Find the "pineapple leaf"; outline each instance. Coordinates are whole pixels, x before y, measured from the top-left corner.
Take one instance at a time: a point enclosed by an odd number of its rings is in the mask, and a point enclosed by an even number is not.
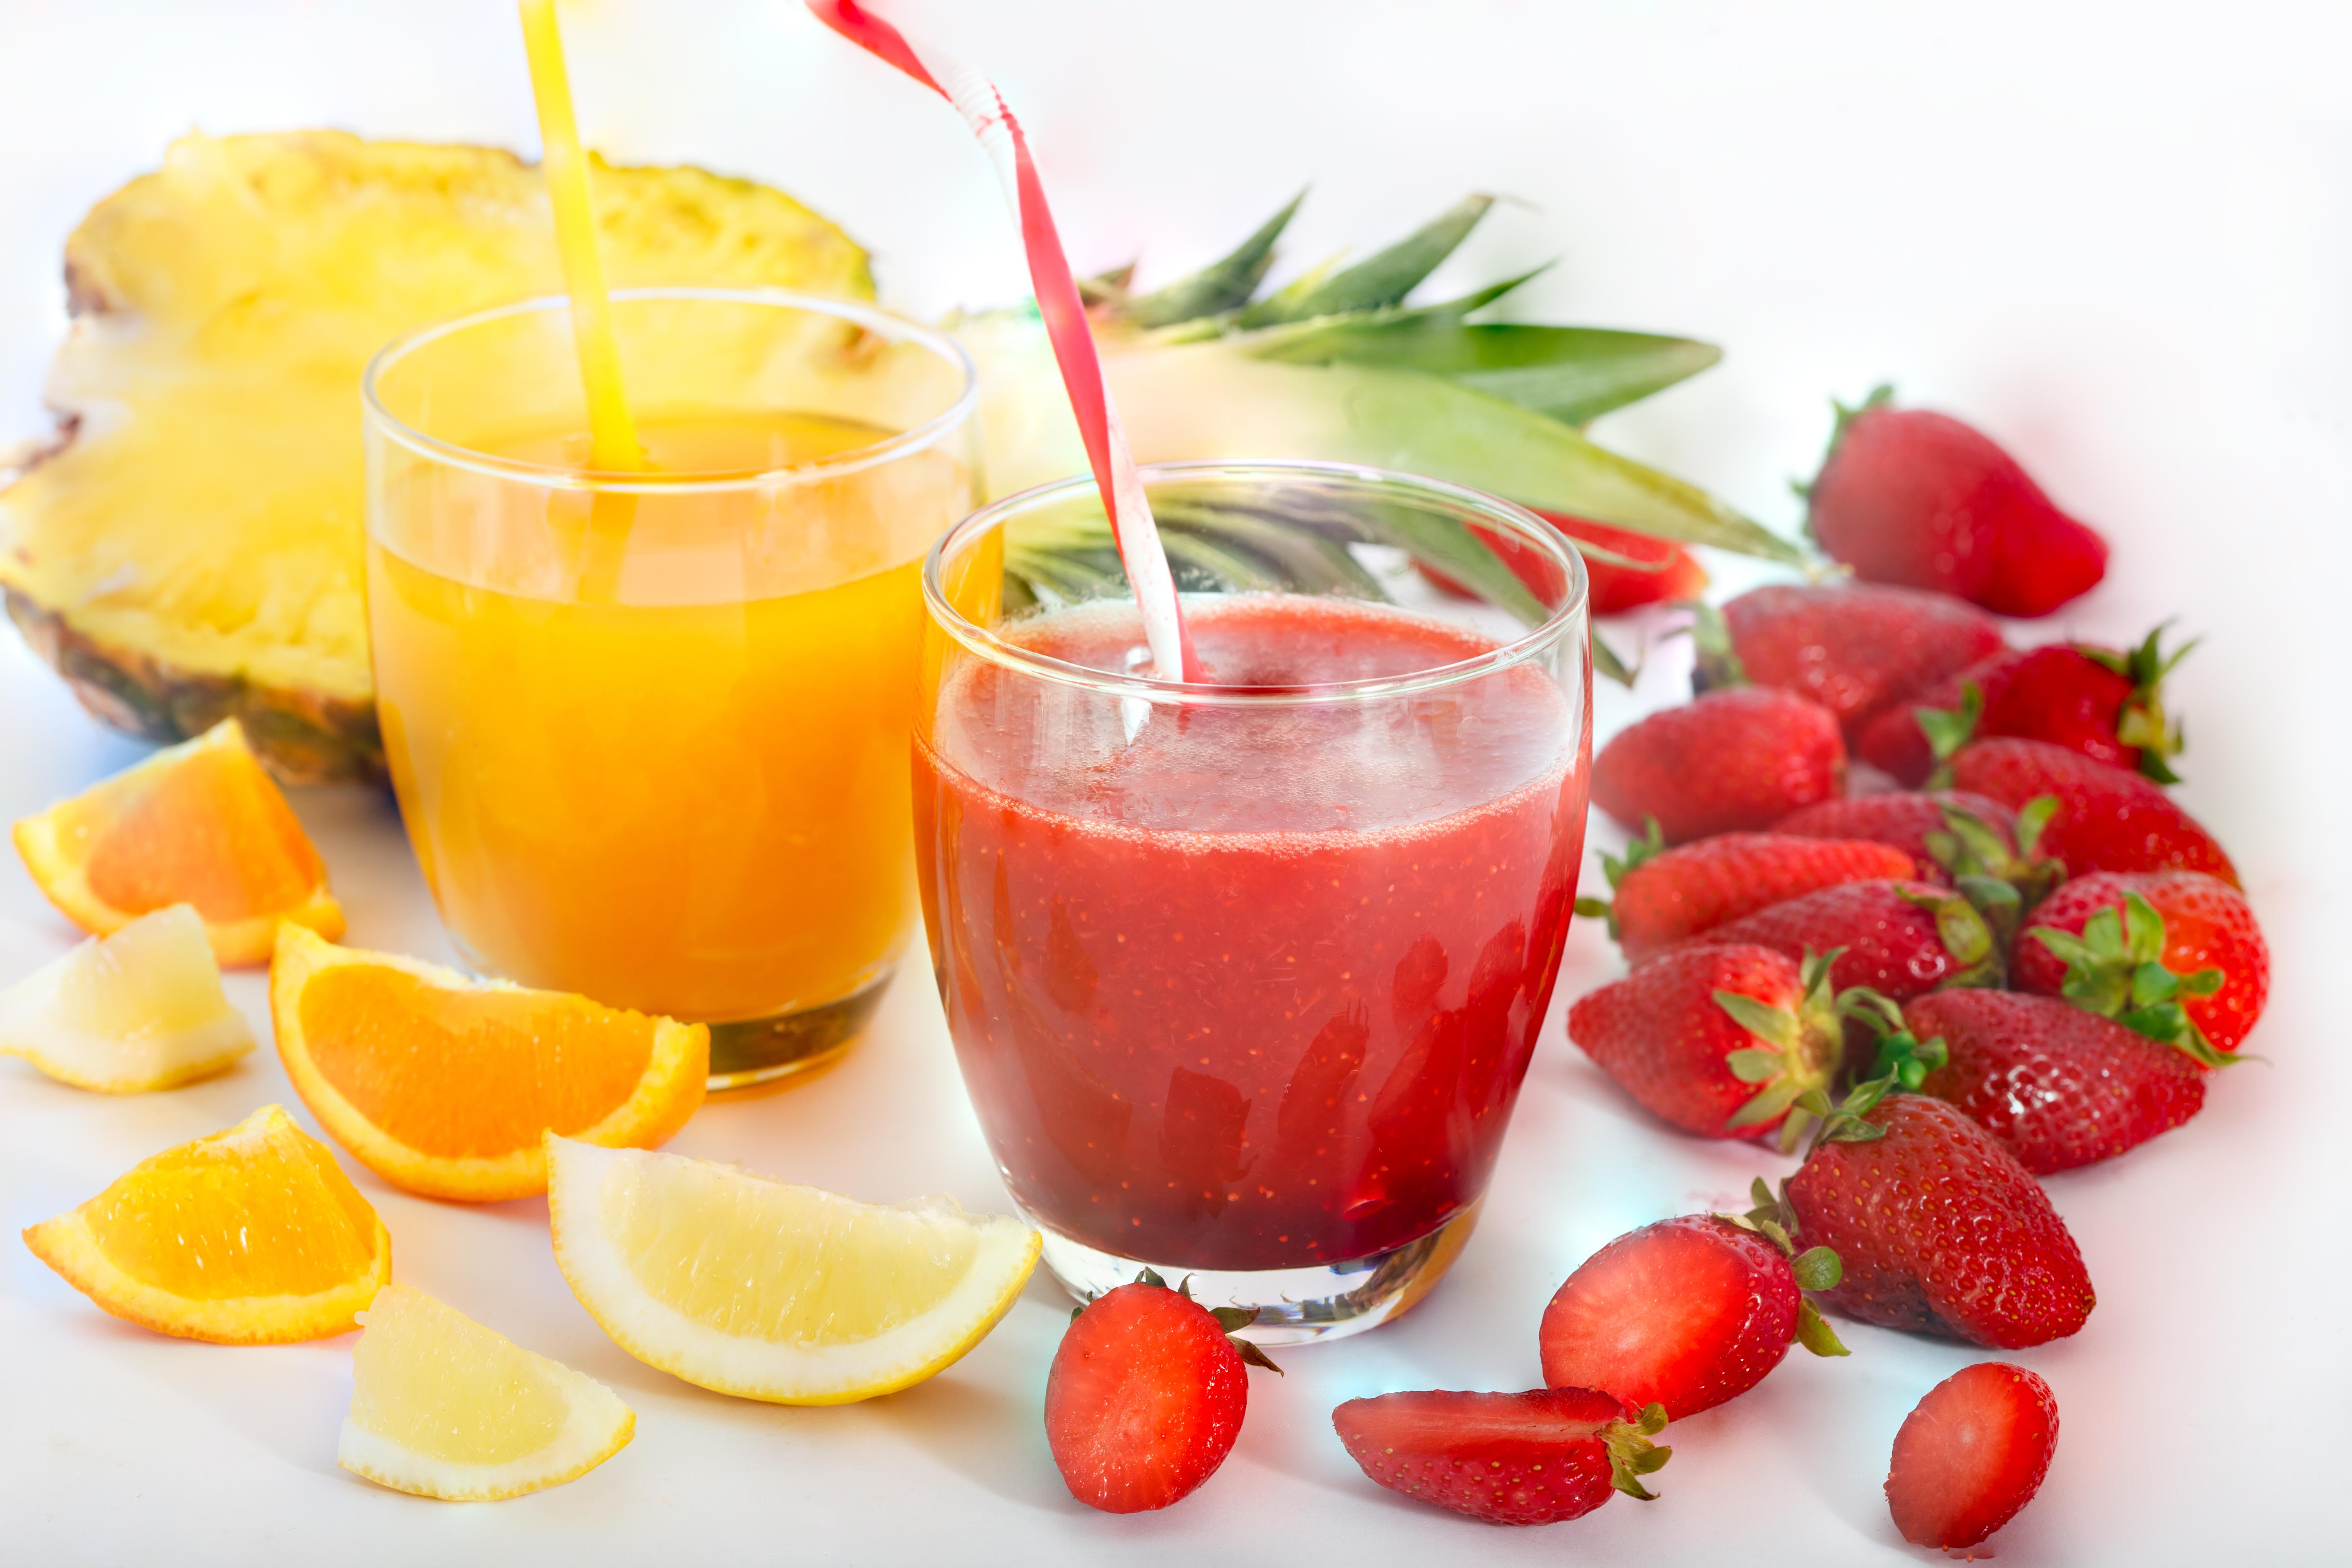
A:
[[[1287,288],[1243,310],[1238,323],[1247,328],[1384,308],[1399,304],[1462,243],[1493,204],[1493,196],[1473,194],[1412,235],[1353,266],[1326,274],[1304,289]]]
[[[1274,333],[1245,346],[1258,357],[1297,363],[1345,363],[1409,370],[1441,375],[1572,425],[1579,425],[1661,390],[1717,363],[1722,352],[1713,345],[1675,337],[1589,328],[1464,322],[1445,306],[1388,319],[1333,321]]]
[[[1138,326],[1151,330],[1232,310],[1248,302],[1274,261],[1276,243],[1304,201],[1304,190],[1230,254],[1200,271],[1146,294],[1126,300],[1122,313]]]

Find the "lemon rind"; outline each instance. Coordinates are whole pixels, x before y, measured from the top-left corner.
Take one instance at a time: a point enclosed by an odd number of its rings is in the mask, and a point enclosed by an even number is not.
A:
[[[42,1019],[55,1005],[68,975],[88,950],[87,942],[50,961],[0,994],[0,1056],[17,1056],[51,1079],[79,1089],[105,1093],[135,1093],[164,1089],[219,1075],[257,1047],[245,1018],[224,1002],[222,1014],[202,1025],[155,1039],[125,1042]]]
[[[597,1147],[550,1135],[548,1193],[551,1231],[559,1268],[585,1310],[624,1350],[648,1365],[712,1391],[770,1403],[816,1405],[852,1403],[910,1387],[951,1365],[985,1338],[1018,1298],[1039,1258],[1043,1237],[1010,1216],[956,1214],[981,1234],[972,1267],[944,1300],[929,1312],[870,1340],[814,1350],[719,1333],[646,1294],[599,1221],[603,1184],[623,1161],[686,1161],[686,1156]]]
[[[548,1174],[543,1140],[500,1156],[441,1156],[424,1153],[391,1136],[364,1117],[327,1079],[310,1056],[300,1022],[299,998],[304,984],[320,971],[342,964],[365,963],[393,968],[440,987],[517,991],[528,989],[499,979],[476,980],[458,972],[403,955],[342,948],[302,928],[289,925],[279,930],[269,974],[269,998],[278,1054],[299,1096],[333,1140],[374,1173],[404,1192],[446,1201],[489,1202],[535,1196],[546,1192]],[[630,1098],[594,1124],[570,1135],[579,1141],[623,1146],[657,1144],[675,1135],[703,1102],[708,1077],[708,1027],[658,1017],[647,1068]]]

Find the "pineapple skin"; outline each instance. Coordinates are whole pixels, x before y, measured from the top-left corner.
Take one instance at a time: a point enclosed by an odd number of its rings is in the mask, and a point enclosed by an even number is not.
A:
[[[163,164],[100,201],[68,240],[64,263],[72,327],[50,373],[57,428],[0,483],[0,593],[24,638],[102,722],[159,743],[189,739],[234,716],[271,773],[289,784],[385,780],[366,651],[359,378],[367,358],[396,334],[562,287],[538,170],[500,148],[367,142],[340,132],[180,139]],[[598,162],[593,177],[600,233],[614,285],[772,286],[858,300],[874,295],[866,253],[837,226],[772,188],[694,168],[614,168]],[[252,407],[256,371],[283,373],[282,402],[241,435],[218,412],[229,398]],[[272,492],[289,447],[315,460]]]

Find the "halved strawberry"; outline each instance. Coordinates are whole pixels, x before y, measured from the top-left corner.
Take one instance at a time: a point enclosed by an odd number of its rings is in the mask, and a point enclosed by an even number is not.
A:
[[[1075,1312],[1048,1373],[1044,1417],[1050,1448],[1073,1497],[1105,1512],[1132,1512],[1165,1508],[1191,1493],[1220,1467],[1238,1435],[1248,1403],[1245,1362],[1279,1371],[1256,1347],[1231,1336],[1256,1315],[1245,1309],[1206,1309],[1152,1271],[1145,1268],[1136,1283],[1111,1289]]]
[[[1406,1392],[1347,1401],[1333,1411],[1333,1424],[1350,1457],[1380,1485],[1444,1508],[1499,1524],[1541,1524],[1580,1517],[1606,1502],[1614,1489],[1645,1501],[1654,1498],[1639,1479],[1664,1465],[1672,1452],[1647,1440],[1665,1426],[1665,1411],[1654,1404],[1629,1422],[1617,1398],[1605,1392],[1570,1387],[1517,1393]]]
[[[1801,1340],[1817,1355],[1848,1353],[1802,1291],[1831,1288],[1839,1281],[1838,1259],[1827,1247],[1797,1252],[1787,1232],[1775,1222],[1703,1214],[1663,1220],[1617,1237],[1580,1266],[1551,1298],[1538,1329],[1542,1366],[1549,1384],[1601,1389],[1617,1396],[1630,1414],[1656,1404],[1678,1419],[1723,1403],[1754,1387]]]
[[[2057,1439],[2060,1415],[2048,1383],[2024,1367],[1985,1362],[1963,1369],[1928,1392],[1902,1425],[1895,1441],[1885,1491],[1894,1521],[1906,1542],[1948,1552],[1975,1546],[2008,1522],[2033,1498],[2045,1477]]]

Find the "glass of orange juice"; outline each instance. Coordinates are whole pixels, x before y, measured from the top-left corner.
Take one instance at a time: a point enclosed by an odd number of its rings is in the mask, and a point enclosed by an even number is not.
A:
[[[597,472],[564,300],[529,300],[420,331],[384,349],[365,375],[368,599],[379,721],[404,819],[444,922],[467,961],[486,973],[711,1026],[712,1088],[737,1088],[816,1066],[845,1050],[876,1005],[913,923],[908,740],[924,625],[919,572],[929,545],[975,503],[972,368],[952,341],[870,306],[772,291],[667,289],[616,292],[612,310],[646,470]]]

